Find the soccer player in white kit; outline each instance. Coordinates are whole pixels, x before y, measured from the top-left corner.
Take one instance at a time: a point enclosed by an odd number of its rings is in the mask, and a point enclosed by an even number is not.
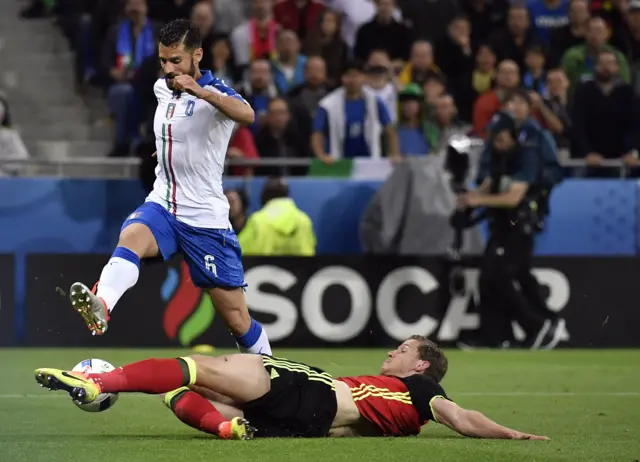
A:
[[[158,102],[154,123],[158,162],[154,188],[144,203],[123,224],[118,244],[93,291],[81,283],[74,283],[69,291],[73,307],[79,312],[94,335],[103,335],[108,328],[109,315],[122,295],[137,283],[141,259],[160,257],[167,261],[179,252],[188,265],[193,283],[208,292],[217,311],[226,323],[241,351],[271,355],[271,348],[262,326],[250,317],[244,294],[244,275],[238,239],[229,221],[229,206],[222,187],[222,176],[227,148],[235,123],[250,124],[254,121],[255,113],[245,100],[209,71],[199,70],[199,63],[203,55],[200,33],[189,21],[180,19],[167,23],[159,33],[159,57],[165,76],[156,82],[154,89]]]

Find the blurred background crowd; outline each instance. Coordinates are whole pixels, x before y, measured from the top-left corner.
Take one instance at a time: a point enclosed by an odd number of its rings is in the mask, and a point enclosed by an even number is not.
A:
[[[34,0],[19,13],[24,18],[53,17],[73,53],[76,92],[81,97],[91,91],[98,92],[106,103],[112,147],[102,155],[121,156],[139,155],[143,160],[142,174],[148,184],[153,178],[151,154],[155,149],[152,125],[156,103],[152,85],[160,74],[155,41],[158,27],[173,18],[188,17],[201,28],[205,58],[201,64],[243,94],[258,114],[254,125],[238,128],[227,151],[230,158],[311,158],[330,166],[337,159],[419,156],[441,153],[452,135],[462,133],[485,137],[487,124],[515,89],[527,89],[532,117],[553,134],[564,155],[596,165],[608,159],[619,159],[632,168],[637,164],[640,129],[637,99],[640,92],[640,0],[238,0]],[[365,141],[332,146],[328,139],[336,115],[329,95],[344,87],[348,98],[360,95],[366,104],[347,110],[348,136],[359,137]],[[308,167],[231,167],[230,175],[308,175]],[[16,137],[0,135],[5,152],[25,156],[27,152]],[[3,128],[11,127],[9,108],[5,99],[0,99]],[[370,95],[381,104],[368,105]],[[378,132],[369,129],[370,118]],[[603,169],[594,174],[607,175]]]

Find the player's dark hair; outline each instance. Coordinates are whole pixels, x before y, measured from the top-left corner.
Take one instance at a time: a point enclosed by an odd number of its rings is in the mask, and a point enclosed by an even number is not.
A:
[[[261,196],[261,200],[262,206],[266,205],[269,201],[274,199],[281,198],[289,197],[289,187],[283,179],[279,177],[271,177],[267,179],[264,185]]]
[[[412,340],[416,340],[420,342],[418,349],[419,358],[424,361],[428,361],[431,365],[422,373],[425,375],[433,379],[438,384],[446,374],[448,369],[448,361],[442,350],[433,342],[429,340],[425,337],[420,335],[414,335],[409,338]]]
[[[164,25],[159,32],[159,42],[163,45],[168,47],[183,44],[186,50],[194,50],[202,47],[202,38],[199,29],[188,20],[186,19],[176,19]]]

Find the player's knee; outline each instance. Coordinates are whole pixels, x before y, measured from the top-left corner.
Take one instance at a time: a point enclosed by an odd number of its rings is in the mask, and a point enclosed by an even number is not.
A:
[[[118,246],[127,248],[135,253],[140,257],[148,256],[155,254],[154,249],[156,246],[155,239],[149,228],[142,224],[138,223],[133,223],[122,230],[119,239]]]

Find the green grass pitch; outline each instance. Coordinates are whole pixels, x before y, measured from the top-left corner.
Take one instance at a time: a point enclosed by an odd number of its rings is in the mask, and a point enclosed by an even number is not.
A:
[[[449,351],[450,371],[443,384],[450,396],[463,406],[480,410],[501,423],[523,430],[551,436],[551,442],[492,441],[465,439],[436,424],[428,424],[419,437],[390,439],[258,440],[247,442],[217,440],[184,426],[163,406],[158,398],[142,395],[123,395],[112,409],[98,414],[85,413],[74,406],[64,394],[42,390],[33,380],[33,369],[37,367],[70,368],[81,360],[91,357],[104,359],[116,365],[150,357],[172,357],[188,354],[184,350],[0,349],[0,462],[62,461],[157,462],[161,461],[210,462],[228,460],[253,462],[314,461],[474,461],[632,461],[640,459],[640,350],[525,352]],[[383,350],[336,350],[277,350],[277,355],[319,366],[336,375],[375,374],[385,354]]]

